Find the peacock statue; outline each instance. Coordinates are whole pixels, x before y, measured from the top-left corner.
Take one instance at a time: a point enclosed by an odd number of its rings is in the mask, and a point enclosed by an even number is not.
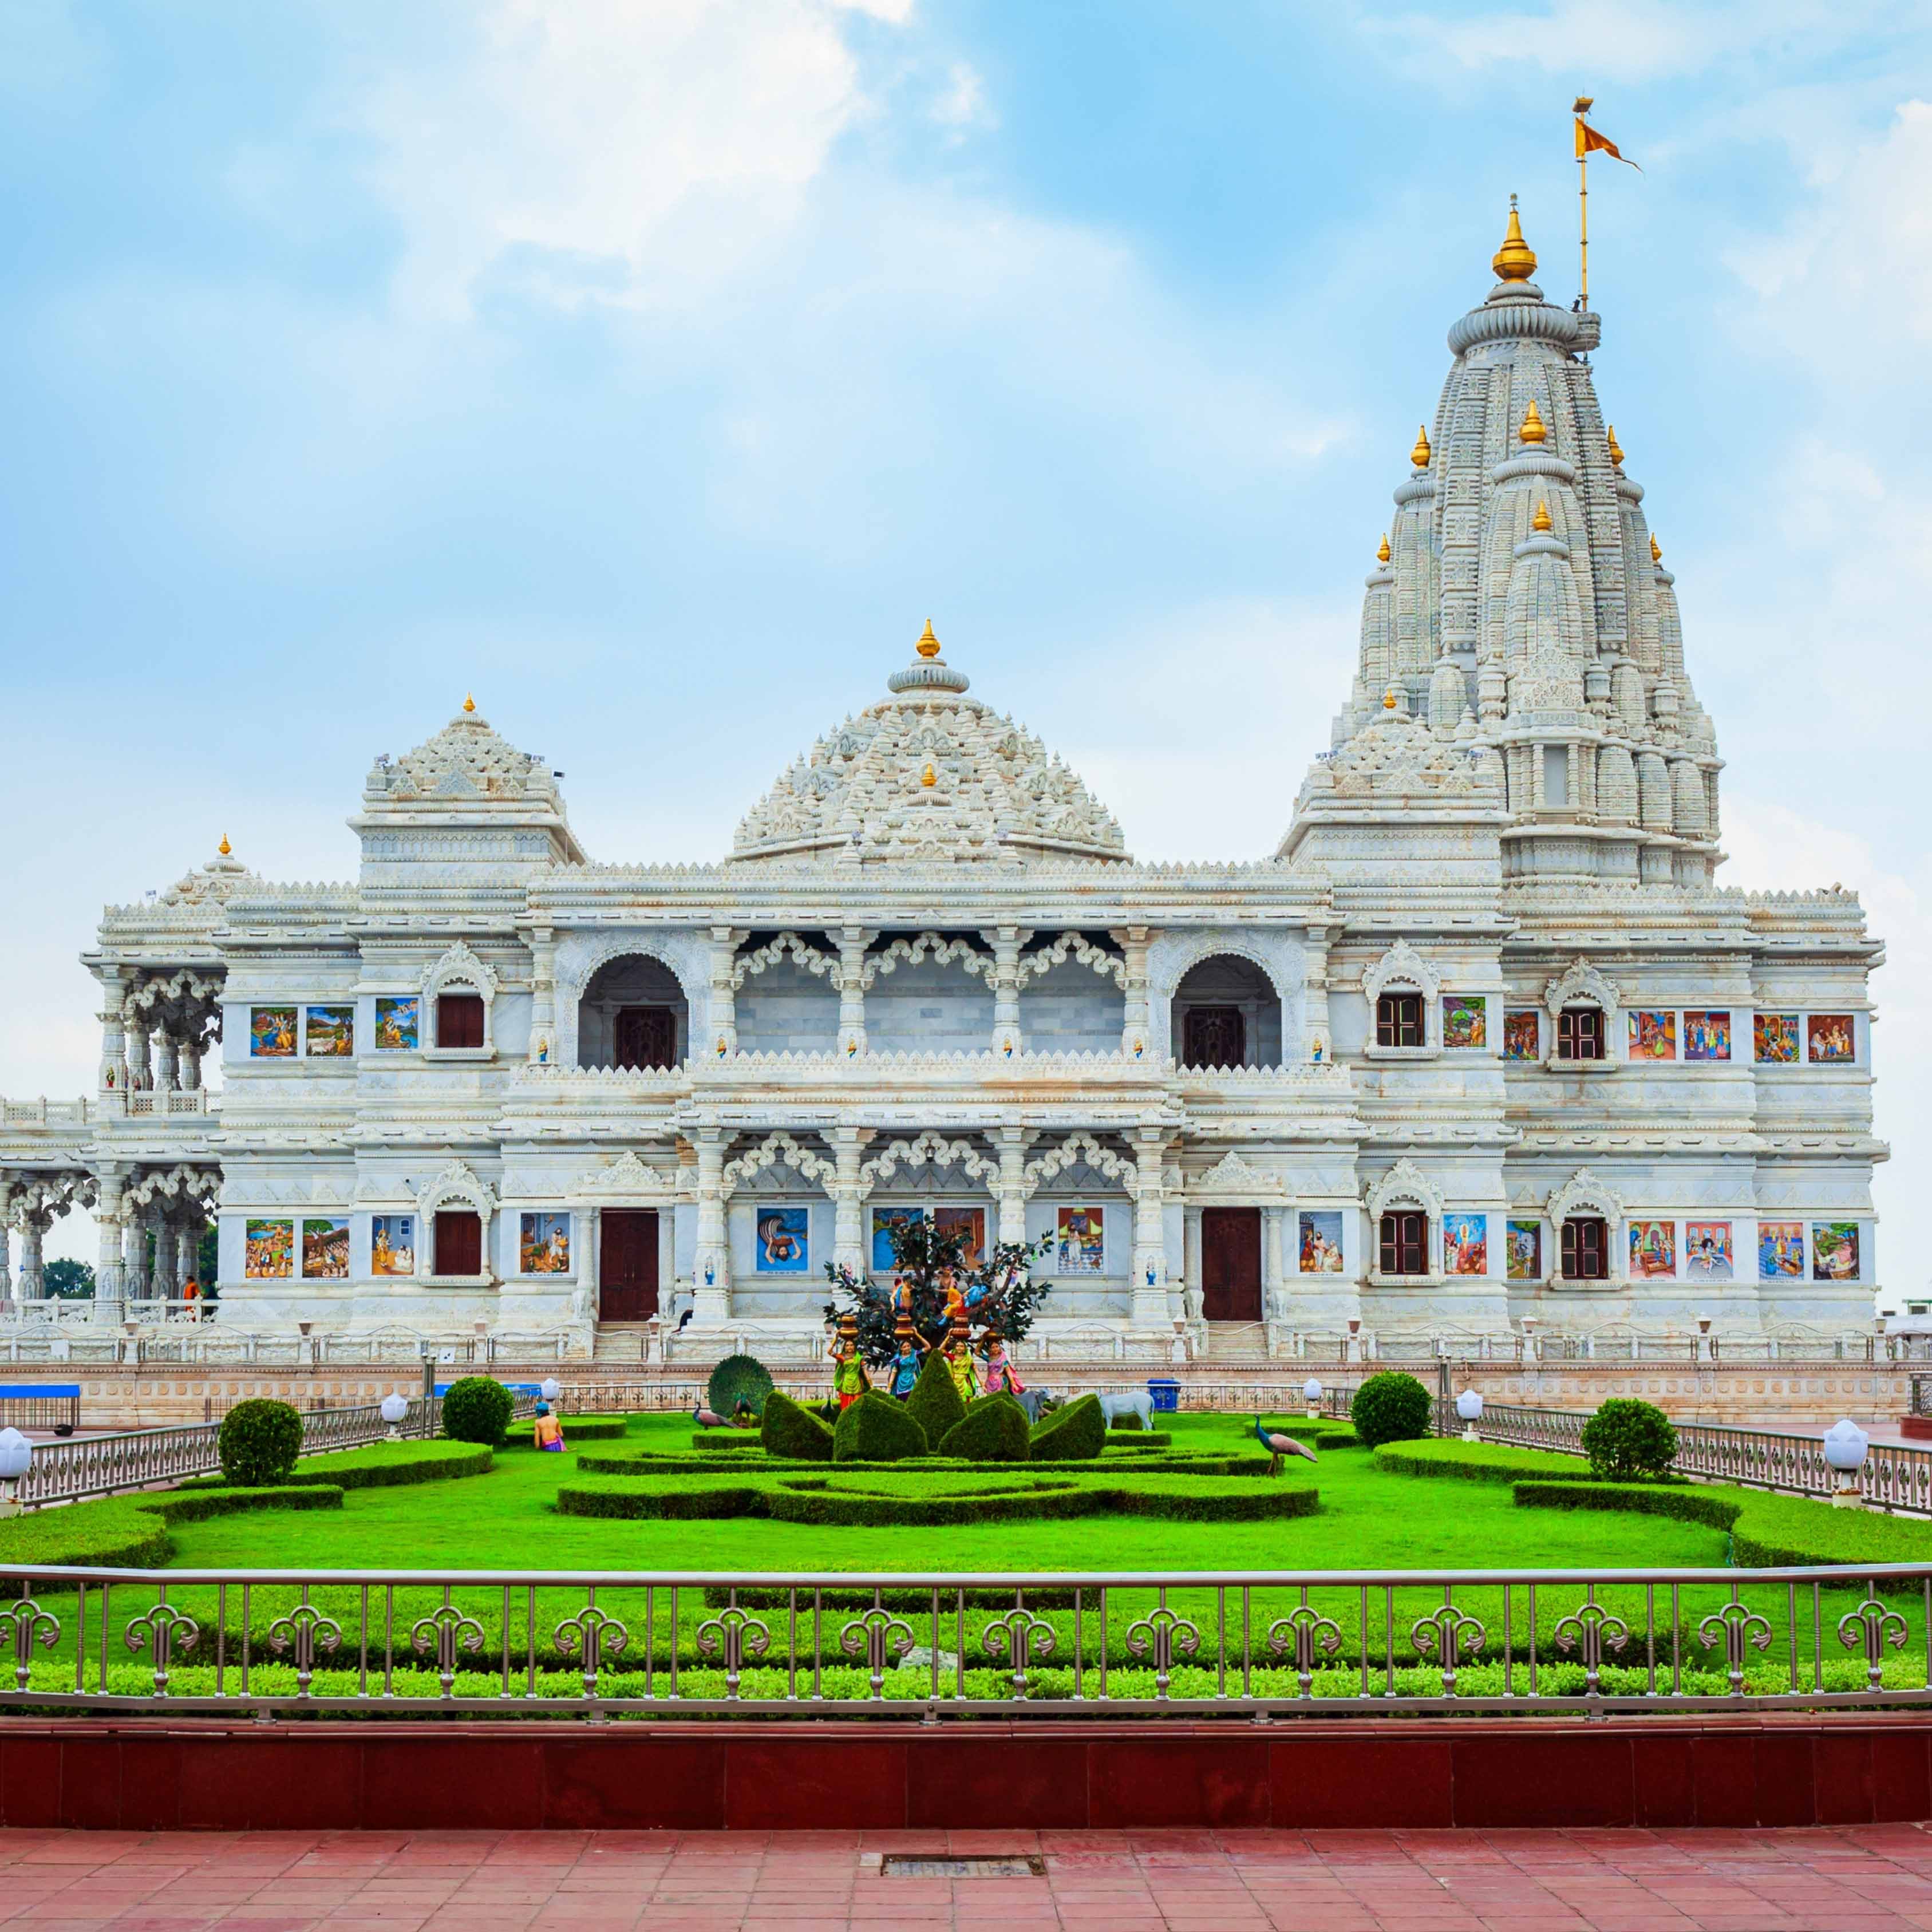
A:
[[[1317,1460],[1315,1451],[1289,1436],[1266,1430],[1258,1413],[1254,1421],[1253,1434],[1263,1448],[1270,1452],[1271,1457],[1268,1473],[1272,1477],[1280,1474],[1284,1456],[1291,1454],[1303,1456],[1312,1463]]]

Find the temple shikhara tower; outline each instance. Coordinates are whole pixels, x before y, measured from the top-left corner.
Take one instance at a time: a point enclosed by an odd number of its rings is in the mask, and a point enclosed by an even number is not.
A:
[[[1406,464],[1366,588],[1356,671],[1272,858],[1173,867],[1137,863],[1119,822],[1057,755],[980,694],[929,626],[876,699],[826,731],[752,806],[716,864],[593,863],[578,839],[549,764],[518,750],[469,704],[414,752],[370,770],[356,816],[360,874],[344,885],[278,885],[223,852],[154,902],[107,910],[87,961],[100,987],[101,1060],[84,1102],[5,1104],[0,1153],[12,1322],[24,1348],[47,1336],[41,1240],[54,1215],[81,1204],[99,1220],[97,1320],[165,1319],[216,1226],[220,1333],[340,1332],[708,1359],[732,1338],[774,1359],[823,1349],[826,1263],[888,1270],[894,1217],[935,1216],[980,1242],[1029,1240],[1054,1286],[1034,1337],[1060,1352],[1152,1360],[1331,1351],[1351,1330],[1382,1348],[1507,1343],[1514,1336],[1824,1337],[1868,1328],[1876,1286],[1868,975],[1882,954],[1846,891],[1747,893],[1722,886],[1718,741],[1692,682],[1672,576],[1594,386],[1600,317],[1546,301],[1513,208],[1490,291],[1449,329],[1452,366]]]

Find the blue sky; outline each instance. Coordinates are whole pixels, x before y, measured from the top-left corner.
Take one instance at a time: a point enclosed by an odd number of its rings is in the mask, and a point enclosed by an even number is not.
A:
[[[938,0],[456,0],[248,5],[14,0],[0,16],[1,345],[10,373],[0,545],[9,728],[0,770],[15,910],[0,975],[0,1090],[71,1095],[88,1084],[98,1034],[78,953],[102,903],[167,884],[228,833],[250,866],[286,879],[350,877],[350,814],[370,756],[418,742],[472,690],[494,723],[563,768],[574,824],[599,860],[712,856],[773,772],[826,724],[875,697],[928,615],[979,693],[1040,730],[1114,806],[1143,856],[1258,856],[1272,848],[1348,674],[1363,574],[1446,364],[1445,328],[1480,298],[1513,189],[1552,299],[1575,292],[1575,200],[1566,109],[1577,90],[1646,172],[1593,170],[1592,297],[1606,320],[1597,380],[1679,584],[1692,675],[1719,727],[1731,884],[1857,885],[1892,952],[1880,988],[1880,1126],[1898,1147],[1882,1202],[1932,1152],[1932,876],[1924,856],[1922,737],[1932,704],[1932,408],[1922,370],[1932,333],[1932,23],[1908,4],[938,4]]]

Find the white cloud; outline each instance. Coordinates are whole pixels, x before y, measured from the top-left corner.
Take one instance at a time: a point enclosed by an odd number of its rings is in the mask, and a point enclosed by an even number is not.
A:
[[[931,110],[933,119],[943,126],[957,130],[973,127],[989,128],[997,124],[997,118],[986,99],[982,76],[968,63],[956,60],[950,67],[946,90],[939,96]]]

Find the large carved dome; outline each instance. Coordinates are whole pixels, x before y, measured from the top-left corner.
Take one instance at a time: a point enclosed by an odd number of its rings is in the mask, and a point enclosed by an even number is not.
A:
[[[1030,734],[966,694],[968,678],[945,663],[928,622],[914,662],[887,680],[892,694],[826,735],[783,774],[737,828],[733,861],[818,860],[865,863],[899,860],[939,863],[1065,860],[1127,862],[1119,824],[1076,776]]]

